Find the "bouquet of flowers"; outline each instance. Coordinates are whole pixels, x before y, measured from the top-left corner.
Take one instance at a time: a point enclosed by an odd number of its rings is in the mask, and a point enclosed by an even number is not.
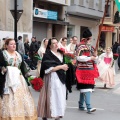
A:
[[[113,55],[114,60],[116,60],[118,58],[119,54],[115,53]]]
[[[58,50],[62,52],[64,56],[64,60],[66,64],[71,63],[72,63],[72,61],[74,58],[75,57],[74,54],[68,52],[64,52],[66,51],[62,48],[61,48]]]
[[[38,78],[34,76],[30,76],[28,79],[29,82],[33,89],[37,91],[40,91],[43,86],[43,80],[40,78]]]

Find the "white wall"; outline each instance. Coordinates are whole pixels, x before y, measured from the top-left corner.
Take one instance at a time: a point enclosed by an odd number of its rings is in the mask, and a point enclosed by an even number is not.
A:
[[[0,39],[7,38],[5,37],[14,38],[14,32],[8,31],[0,31]],[[17,36],[22,36],[23,38],[23,34],[27,34],[28,36],[29,41],[31,41],[32,35],[32,33],[29,33],[25,32],[27,33],[23,32],[19,32],[18,31]]]

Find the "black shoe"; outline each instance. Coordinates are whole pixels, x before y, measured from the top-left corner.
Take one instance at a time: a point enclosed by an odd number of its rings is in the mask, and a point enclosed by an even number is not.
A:
[[[106,88],[106,84],[104,84],[104,88]]]

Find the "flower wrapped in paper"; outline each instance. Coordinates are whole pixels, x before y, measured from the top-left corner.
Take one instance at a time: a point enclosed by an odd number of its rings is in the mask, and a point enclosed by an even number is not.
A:
[[[74,58],[74,54],[69,53],[65,53],[64,56],[64,60],[66,64],[71,63],[72,63],[72,62]]]
[[[75,57],[73,53],[65,52],[66,51],[62,48],[60,48],[59,51],[62,52],[63,56],[64,54],[64,62],[65,64],[72,63],[73,63],[73,60]]]
[[[43,86],[43,80],[40,78],[38,78],[34,76],[30,76],[28,79],[29,82],[33,89],[37,91],[40,91]]]
[[[38,55],[40,54],[36,53],[34,54],[34,58],[41,61],[43,59]]]

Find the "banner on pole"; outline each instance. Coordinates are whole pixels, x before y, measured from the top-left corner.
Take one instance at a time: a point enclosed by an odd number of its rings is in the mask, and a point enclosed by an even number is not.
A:
[[[115,2],[119,12],[120,12],[120,0],[115,0]]]

